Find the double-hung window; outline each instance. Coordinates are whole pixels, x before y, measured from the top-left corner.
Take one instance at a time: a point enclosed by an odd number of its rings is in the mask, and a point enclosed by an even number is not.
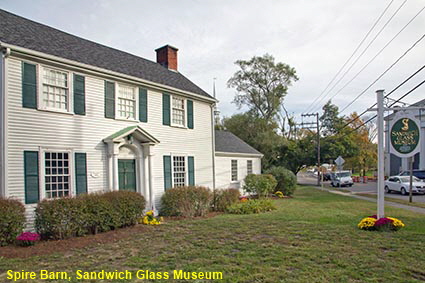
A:
[[[173,156],[173,186],[176,187],[181,187],[186,185],[186,160],[185,156]]]
[[[172,99],[172,124],[174,125],[181,126],[185,126],[185,99],[181,98],[177,96],[173,96]]]
[[[137,97],[136,92],[136,88],[132,86],[120,84],[118,85],[117,102],[117,114],[118,118],[125,119],[135,120],[137,111],[136,106]]]
[[[68,112],[70,104],[69,77],[69,73],[67,72],[49,68],[46,67],[42,67],[42,104],[45,109],[64,111]]]
[[[55,198],[67,196],[71,195],[70,190],[71,186],[70,183],[71,179],[70,170],[70,154],[67,152],[55,152],[45,151],[44,154],[44,168],[45,172],[44,176],[45,196],[47,198]]]
[[[253,165],[252,160],[247,160],[247,174],[252,174],[253,172]]]
[[[231,160],[231,181],[237,181],[238,179],[238,164],[237,160]]]

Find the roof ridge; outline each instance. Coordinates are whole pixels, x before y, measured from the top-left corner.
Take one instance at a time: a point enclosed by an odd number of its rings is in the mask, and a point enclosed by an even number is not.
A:
[[[9,44],[70,60],[132,76],[206,97],[211,98],[213,97],[181,73],[169,69],[156,62],[134,54],[87,39],[56,28],[10,12],[0,8],[0,41]]]
[[[6,10],[0,8],[0,12],[1,11],[8,13],[9,15],[17,17],[23,20],[29,21],[37,25],[43,26],[51,29],[56,31],[57,32],[63,33],[69,36],[78,38],[78,39],[86,41],[99,46],[130,55],[149,62],[155,65],[159,65],[162,66],[160,64],[154,61],[134,54],[114,47],[108,46],[104,44],[88,39],[78,35],[73,34],[69,32],[61,30],[57,28],[28,18],[18,15]],[[171,71],[165,68],[164,69],[171,72]]]

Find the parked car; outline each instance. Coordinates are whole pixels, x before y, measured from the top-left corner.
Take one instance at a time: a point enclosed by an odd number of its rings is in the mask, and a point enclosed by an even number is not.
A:
[[[353,180],[351,176],[351,172],[349,171],[339,171],[341,172],[337,172],[331,173],[331,185],[334,187],[352,186],[353,184]]]
[[[390,193],[394,191],[399,192],[403,195],[407,195],[409,193],[410,189],[410,176],[391,176],[385,182],[385,191],[386,193]],[[412,189],[412,193],[424,193],[425,195],[425,182],[416,177],[413,177]]]
[[[330,181],[331,179],[331,173],[327,172],[325,172],[324,174],[323,172],[323,177],[321,176],[319,177],[323,178],[323,181]]]
[[[412,172],[413,176],[414,176],[422,180],[425,180],[425,170],[415,169]],[[410,171],[403,171],[403,172],[398,175],[400,176],[410,176]]]

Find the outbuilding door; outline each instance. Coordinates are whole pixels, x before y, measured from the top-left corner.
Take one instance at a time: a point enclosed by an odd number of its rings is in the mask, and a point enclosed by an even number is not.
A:
[[[135,159],[119,159],[118,162],[119,184],[119,190],[136,191],[136,176],[135,163]]]

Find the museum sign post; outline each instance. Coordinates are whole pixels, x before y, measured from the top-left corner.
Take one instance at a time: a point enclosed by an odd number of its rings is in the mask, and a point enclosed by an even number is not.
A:
[[[402,112],[396,113],[390,125],[389,137],[390,141],[390,153],[402,158],[409,158],[410,179],[409,190],[409,202],[412,202],[412,194],[413,172],[414,155],[420,151],[420,123],[414,115],[407,114]]]

